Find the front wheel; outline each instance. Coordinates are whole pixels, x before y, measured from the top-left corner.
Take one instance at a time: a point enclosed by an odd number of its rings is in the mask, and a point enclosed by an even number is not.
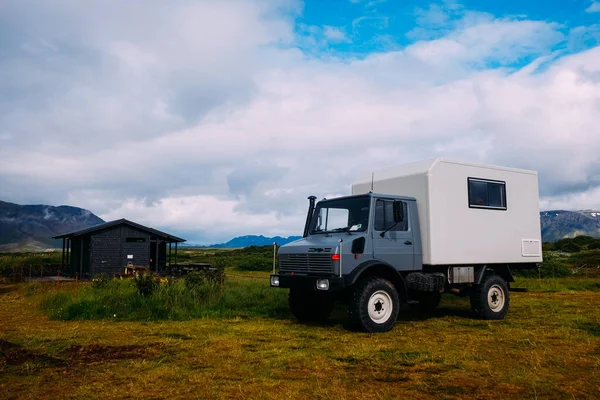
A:
[[[471,306],[472,310],[478,317],[490,320],[498,320],[503,319],[507,312],[509,307],[509,293],[507,284],[499,275],[488,275],[482,284],[476,286],[471,294]]]
[[[399,310],[399,299],[397,291],[392,283],[382,278],[374,277],[365,280],[358,284],[353,292],[352,299],[348,307],[348,312],[350,320],[353,324],[366,331],[372,333],[388,331],[392,329],[396,321]]]

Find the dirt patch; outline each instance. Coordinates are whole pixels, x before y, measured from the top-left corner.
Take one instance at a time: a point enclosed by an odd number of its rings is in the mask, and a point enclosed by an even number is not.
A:
[[[4,364],[12,366],[22,365],[27,362],[39,363],[51,366],[58,366],[65,365],[65,361],[60,359],[41,354],[38,354],[26,349],[19,345],[0,339],[0,364]]]
[[[74,345],[68,348],[65,352],[66,356],[73,361],[78,361],[88,363],[127,359],[141,359],[153,357],[161,351],[164,345],[157,343],[144,346],[139,345],[119,346],[106,346],[95,344],[82,346],[78,345]]]
[[[1,284],[0,282],[0,294],[5,294],[13,291],[17,288],[16,287],[15,285],[9,285]]]

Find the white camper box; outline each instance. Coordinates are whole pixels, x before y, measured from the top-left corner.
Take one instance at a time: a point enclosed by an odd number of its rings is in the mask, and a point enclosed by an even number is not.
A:
[[[510,263],[534,263],[542,261],[538,184],[537,172],[496,166],[470,164],[440,159],[434,159],[385,169],[361,176],[352,186],[352,194],[375,193],[416,197],[420,225],[424,265],[440,265]],[[481,192],[487,187],[493,192],[487,204],[481,201]],[[498,201],[498,192],[503,191],[504,200]],[[470,200],[469,187],[472,191]]]

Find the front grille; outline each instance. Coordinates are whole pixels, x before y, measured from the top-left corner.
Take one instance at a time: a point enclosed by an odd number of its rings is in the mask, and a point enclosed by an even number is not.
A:
[[[333,266],[331,258],[331,254],[279,254],[279,268],[280,272],[285,273],[293,272],[300,273],[310,273],[329,274],[333,273]]]

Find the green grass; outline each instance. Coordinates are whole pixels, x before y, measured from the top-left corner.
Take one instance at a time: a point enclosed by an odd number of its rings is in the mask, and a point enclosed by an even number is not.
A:
[[[43,312],[52,319],[61,320],[75,320],[79,319],[144,321],[165,320],[182,320],[211,317],[227,318],[260,316],[267,317],[278,317],[287,314],[286,292],[273,289],[266,284],[268,277],[260,279],[227,280],[223,286],[206,284],[191,289],[186,286],[183,279],[165,281],[160,284],[151,296],[146,297],[139,295],[131,280],[113,280],[105,287],[97,289],[86,283],[76,292],[73,284],[63,285],[64,290],[43,294],[40,305]]]
[[[324,399],[386,398],[445,399],[553,399],[596,398],[600,387],[600,293],[592,288],[600,279],[585,280],[569,278],[552,280],[520,279],[514,286],[531,288],[529,293],[512,293],[509,313],[503,321],[476,320],[470,316],[468,299],[445,295],[438,310],[428,315],[414,314],[404,307],[393,330],[382,334],[359,333],[346,329],[343,309],[337,309],[327,324],[301,324],[291,317],[285,306],[286,289],[269,289],[267,272],[260,279],[239,277],[229,273],[220,306],[204,300],[201,318],[174,320],[164,319],[154,320],[113,318],[58,320],[49,318],[39,311],[40,301],[71,302],[74,297],[74,285],[37,284],[0,285],[0,398],[86,399],[91,398],[228,398],[251,399],[277,398]],[[109,289],[128,299],[137,294],[125,282],[118,282]],[[167,297],[176,304],[185,304],[183,288],[179,287],[178,294]],[[79,300],[95,295],[85,285],[79,288]],[[166,301],[157,294],[156,302]]]
[[[132,321],[183,320],[214,317],[219,318],[238,318],[261,317],[277,318],[289,315],[287,308],[287,291],[274,289],[268,286],[268,275],[262,272],[244,273],[250,279],[242,278],[234,272],[231,279],[226,279],[223,286],[205,284],[192,289],[186,287],[184,280],[163,280],[151,296],[145,297],[138,294],[132,280],[112,280],[104,287],[98,290],[89,284],[81,284],[77,292],[73,283],[62,284],[62,290],[51,290],[39,295],[41,309],[49,318],[57,320],[109,320]],[[595,279],[575,278],[552,278],[548,279],[518,278],[512,287],[527,288],[530,292],[547,293],[581,291],[600,292],[600,281]],[[24,286],[25,293],[31,296],[40,292],[45,287],[38,282]],[[450,302],[461,299],[449,298]]]
[[[562,278],[544,278],[546,279],[531,278],[515,277],[516,282],[512,283],[511,287],[527,288],[530,292],[558,292],[581,291],[585,291],[600,292],[600,280],[596,279],[576,277]]]

